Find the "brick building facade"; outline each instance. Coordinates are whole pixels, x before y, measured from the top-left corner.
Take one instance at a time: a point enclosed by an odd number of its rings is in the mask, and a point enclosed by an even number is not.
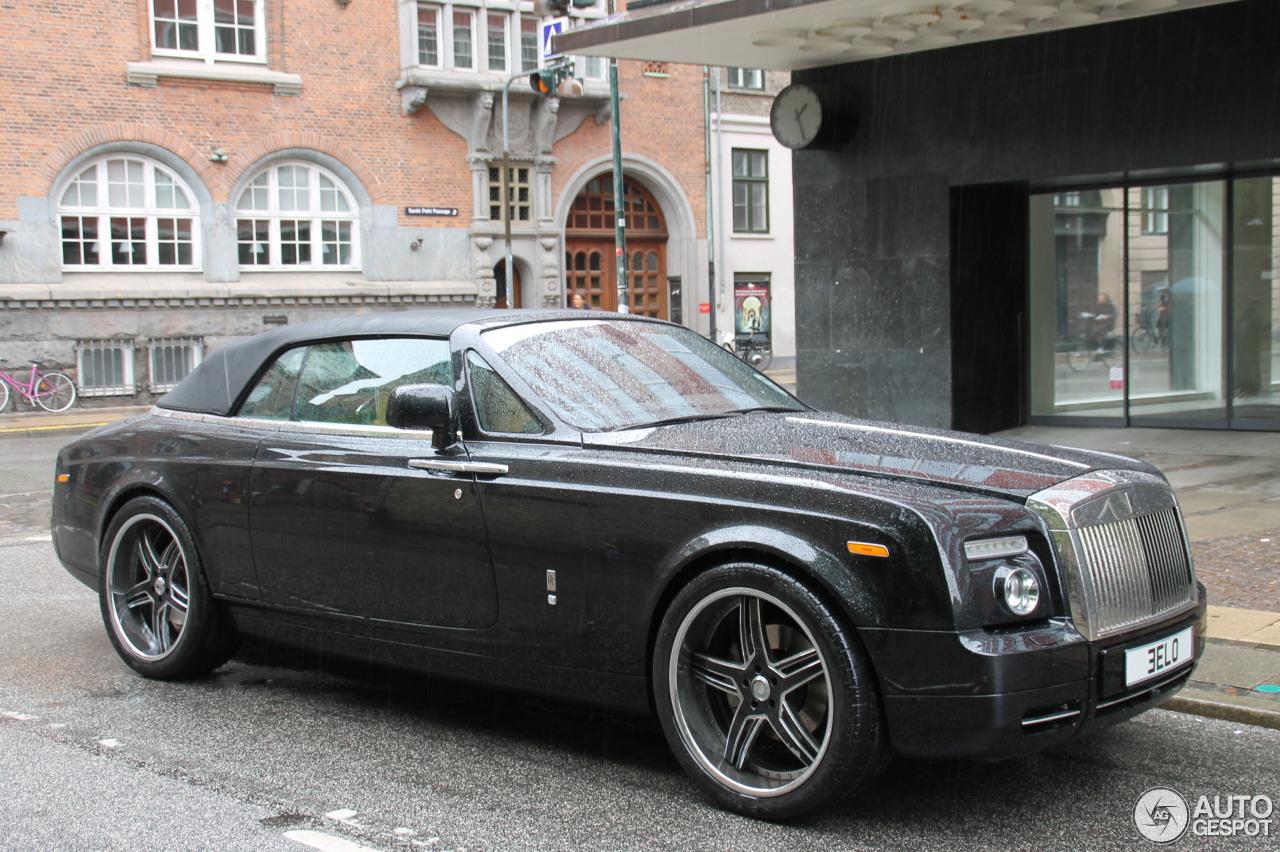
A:
[[[611,200],[595,190],[611,182],[610,105],[605,62],[580,58],[575,68],[585,87],[582,97],[539,98],[524,79],[541,51],[531,2],[347,0],[91,0],[86,5],[30,4],[11,8],[0,69],[7,84],[0,96],[0,164],[0,353],[12,366],[41,355],[76,369],[85,405],[146,401],[171,386],[204,352],[273,324],[301,321],[337,312],[462,305],[560,306],[568,289],[586,289],[600,307],[612,307],[613,232]],[[620,64],[622,146],[628,198],[646,213],[629,222],[635,309],[696,324],[701,288],[687,287],[671,300],[668,280],[706,281],[706,76],[701,66]],[[504,212],[509,215],[514,276],[507,275]],[[503,182],[503,124],[510,164]]]

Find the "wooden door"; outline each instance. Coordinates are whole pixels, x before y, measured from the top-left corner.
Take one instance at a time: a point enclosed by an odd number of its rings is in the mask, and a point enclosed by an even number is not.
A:
[[[589,308],[617,311],[617,270],[614,234],[614,205],[611,173],[606,173],[591,180],[575,200],[566,225],[566,296],[570,305],[574,293],[581,293]],[[668,290],[666,276],[666,245],[668,236],[662,211],[648,191],[635,179],[624,178],[624,195],[627,247],[628,299],[632,313],[665,319],[668,315]]]

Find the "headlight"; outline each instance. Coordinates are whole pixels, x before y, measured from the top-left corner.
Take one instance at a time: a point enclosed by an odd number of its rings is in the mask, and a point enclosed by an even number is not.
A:
[[[1035,611],[1039,603],[1041,592],[1039,581],[1031,571],[1024,567],[1005,565],[996,570],[993,582],[996,599],[1002,602],[1012,614],[1021,617],[1029,615]]]
[[[964,549],[966,557],[973,562],[992,559],[1013,557],[1018,556],[1028,551],[1028,543],[1026,537],[1020,535],[978,540],[965,542]]]

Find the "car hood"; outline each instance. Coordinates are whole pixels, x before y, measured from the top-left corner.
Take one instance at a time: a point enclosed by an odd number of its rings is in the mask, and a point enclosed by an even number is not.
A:
[[[872,476],[958,486],[1024,500],[1039,491],[1092,470],[1117,469],[1155,472],[1149,465],[1126,457],[1093,451],[1004,440],[978,435],[869,421],[826,412],[799,411],[784,413],[754,412],[732,417],[588,435],[584,437],[584,447],[615,447],[757,462],[771,465],[845,471]]]

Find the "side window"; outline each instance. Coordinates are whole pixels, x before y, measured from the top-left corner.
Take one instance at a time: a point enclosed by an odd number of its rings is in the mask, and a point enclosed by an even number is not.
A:
[[[468,371],[473,402],[480,428],[486,432],[516,434],[540,434],[544,429],[533,413],[499,375],[475,352],[468,352]]]
[[[286,352],[276,360],[252,390],[239,412],[240,416],[274,420],[290,420],[299,375],[306,353],[306,347],[299,347]]]
[[[275,363],[250,395],[240,414],[246,416],[330,423],[385,425],[387,399],[392,390],[400,385],[429,383],[453,384],[448,341],[417,338],[386,338],[327,342],[292,350]],[[275,386],[286,384],[291,388],[286,398]]]

